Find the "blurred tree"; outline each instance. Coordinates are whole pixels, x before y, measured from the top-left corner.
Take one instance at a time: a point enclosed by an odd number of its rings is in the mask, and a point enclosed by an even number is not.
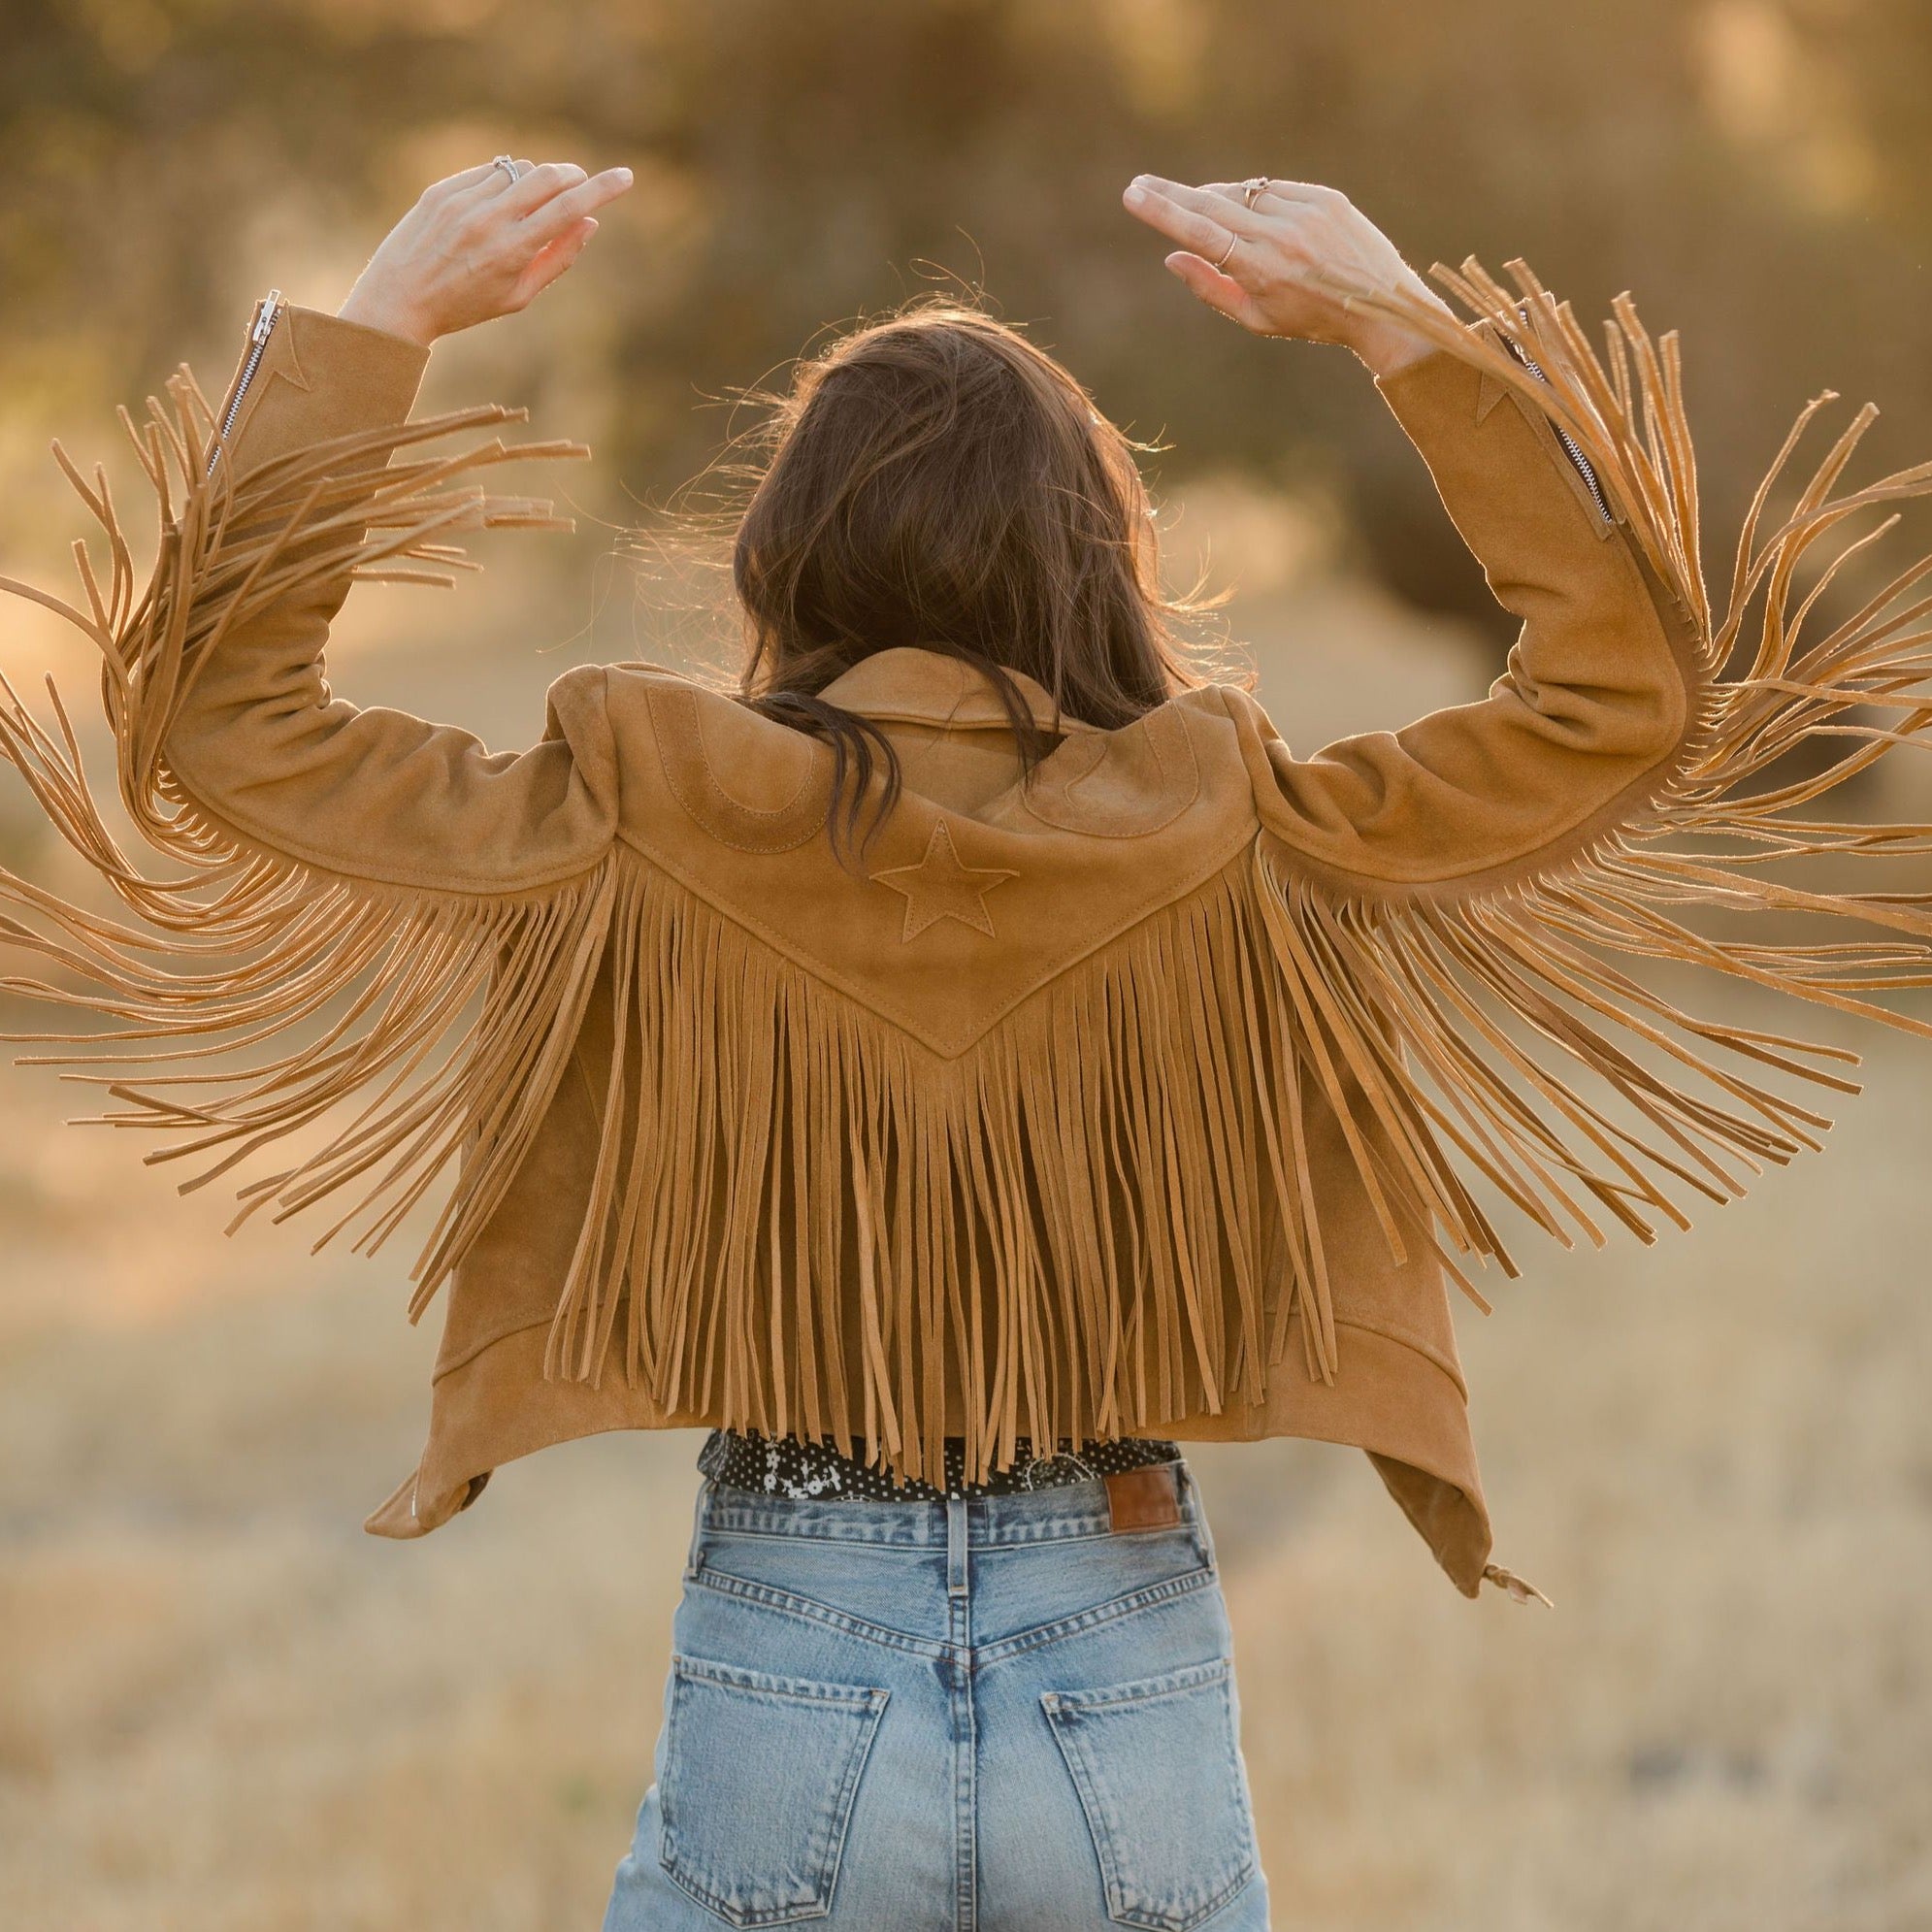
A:
[[[580,293],[460,349],[464,373],[536,402],[547,427],[593,435],[606,468],[658,494],[703,464],[725,422],[693,403],[769,375],[820,330],[950,274],[976,284],[1067,357],[1114,415],[1174,443],[1163,473],[1234,466],[1274,480],[1329,479],[1349,495],[1367,554],[1387,578],[1424,603],[1488,609],[1402,442],[1338,355],[1256,344],[1193,308],[1116,199],[1139,168],[1200,180],[1264,171],[1342,184],[1419,258],[1524,255],[1591,320],[1627,285],[1654,324],[1683,326],[1714,530],[1723,531],[1796,404],[1824,383],[1882,399],[1899,421],[1890,454],[1932,442],[1932,370],[1915,344],[1928,298],[1925,82],[1932,70],[1932,22],[1917,0],[1603,0],[1557,9],[1523,0],[1358,0],[1344,8],[1238,0],[578,0],[568,9],[482,0],[5,0],[0,6],[0,385],[10,410],[72,426],[188,354],[216,377],[257,283],[330,302],[421,180],[504,147],[635,161],[641,181]],[[16,477],[11,443],[0,441],[0,480]]]

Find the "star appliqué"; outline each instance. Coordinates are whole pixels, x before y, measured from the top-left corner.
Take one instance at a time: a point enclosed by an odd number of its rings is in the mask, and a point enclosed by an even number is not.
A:
[[[933,826],[924,857],[918,865],[886,869],[869,876],[875,881],[906,897],[901,941],[908,941],[941,919],[951,918],[991,936],[996,931],[984,902],[985,894],[1018,874],[1007,868],[968,868],[959,860],[947,823],[942,819]]]

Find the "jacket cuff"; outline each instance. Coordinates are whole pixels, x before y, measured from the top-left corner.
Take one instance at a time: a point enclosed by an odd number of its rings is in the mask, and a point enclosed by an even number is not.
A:
[[[1437,348],[1388,377],[1375,377],[1376,388],[1411,440],[1426,452],[1432,439],[1461,433],[1478,424],[1504,393],[1501,385],[1490,380],[1471,363],[1448,348]]]
[[[275,312],[252,374],[248,362],[256,344],[248,339],[230,396],[241,404],[225,441],[228,458],[239,469],[258,465],[310,443],[404,423],[408,419],[429,359],[429,349],[405,338],[306,308],[286,304]]]
[[[1450,349],[1441,347],[1385,378],[1377,377],[1377,388],[1406,434],[1426,460],[1454,515],[1457,507],[1449,478],[1463,467],[1471,441],[1481,432],[1495,452],[1505,446],[1508,431],[1492,434],[1490,418],[1500,403],[1511,405],[1505,415],[1521,421],[1578,501],[1597,538],[1609,537],[1618,520],[1591,466],[1576,443],[1531,404],[1521,399],[1498,377]],[[1469,331],[1472,336],[1488,332],[1491,341],[1504,341],[1485,324]],[[1535,375],[1542,375],[1519,352],[1511,349]]]

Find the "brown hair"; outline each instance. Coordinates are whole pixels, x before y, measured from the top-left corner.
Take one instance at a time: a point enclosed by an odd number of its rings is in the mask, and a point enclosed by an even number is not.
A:
[[[911,644],[951,654],[981,670],[999,693],[1012,722],[1028,778],[1050,747],[1009,673],[1025,672],[1049,692],[1059,712],[1109,730],[1129,723],[1198,678],[1187,667],[1168,621],[1194,606],[1162,596],[1150,504],[1130,443],[1066,370],[1014,328],[973,308],[928,301],[847,334],[798,368],[789,394],[777,399],[760,433],[769,453],[736,532],[732,572],[750,638],[739,692],[753,709],[829,742],[835,752],[834,796],[846,802],[841,842],[854,841],[861,803],[879,769],[885,781],[868,840],[900,796],[899,760],[879,727],[819,695],[841,672],[878,650]]]

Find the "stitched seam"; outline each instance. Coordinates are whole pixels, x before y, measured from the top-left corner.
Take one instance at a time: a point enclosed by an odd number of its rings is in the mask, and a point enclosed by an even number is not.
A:
[[[871,989],[863,990],[840,972],[785,941],[784,934],[753,913],[723,902],[685,871],[673,856],[643,843],[639,836],[619,828],[616,839],[670,875],[724,918],[765,939],[779,954],[876,1016],[888,1020],[941,1060],[956,1061],[971,1050],[993,1027],[1004,1020],[1070,966],[1119,940],[1235,864],[1252,845],[1257,827],[1244,824],[1227,852],[1218,854],[1197,872],[1191,874],[1165,898],[1097,938],[1077,940],[1046,961],[1027,987],[977,1023],[969,1037],[955,1045],[944,1044],[891,1006],[878,1004]]]
[[[1062,1703],[1080,1713],[1143,1707],[1175,1696],[1191,1694],[1210,1686],[1226,1684],[1231,1674],[1231,1662],[1223,1659],[1136,1684],[1132,1683],[1093,1691],[1077,1690],[1053,1692]]]
[[[1531,398],[1487,370],[1481,371],[1476,420],[1480,425],[1505,397],[1510,399],[1532,433],[1542,442],[1588,515],[1593,531],[1601,540],[1618,526],[1614,511],[1607,509],[1608,492],[1598,496],[1599,477],[1593,485],[1581,467],[1588,461],[1548,411],[1538,407]],[[1469,332],[1505,351],[1525,373],[1547,387],[1548,376],[1519,344],[1488,317],[1474,324]]]
[[[1555,466],[1588,516],[1593,533],[1602,541],[1619,528],[1614,516],[1606,516],[1590,490],[1590,485],[1567,452],[1553,419],[1533,408],[1528,399],[1506,387],[1504,392],[1514,402],[1531,433]]]
[[[725,808],[752,818],[770,820],[774,831],[781,830],[784,817],[797,812],[809,788],[821,774],[825,761],[815,740],[804,739],[811,753],[804,773],[790,800],[775,807],[755,807],[738,801],[718,779],[704,739],[697,686],[681,685],[671,693],[644,692],[646,707],[650,713],[653,744],[668,786],[676,802],[699,826],[721,843],[749,854],[767,856],[803,844],[823,825],[831,810],[829,788],[823,808],[789,844],[780,846],[746,842],[719,830],[713,814],[699,811],[685,796],[657,724],[657,702],[662,694],[690,705],[691,734],[714,800]]]
[[[690,1585],[756,1603],[780,1615],[837,1629],[864,1641],[932,1658],[942,1658],[950,1654],[951,1646],[881,1627],[813,1600],[702,1566],[690,1579]]]
[[[1050,1693],[1069,1710],[1140,1710],[1141,1704],[1157,1704],[1172,1696],[1189,1696],[1213,1685],[1225,1685],[1232,1673],[1232,1666],[1225,1656],[1212,1663],[1195,1663],[1182,1670],[1126,1685],[1111,1685],[1102,1690],[1056,1690]]]
[[[770,1495],[770,1511],[760,1506],[768,1499],[766,1492],[732,1490],[731,1486],[713,1483],[713,1493],[705,1505],[705,1528],[720,1536],[789,1545],[802,1541],[855,1546],[869,1552],[915,1557],[945,1550],[944,1540],[913,1542],[868,1536],[820,1535],[814,1530],[775,1526],[777,1521],[796,1521],[788,1515],[790,1499],[775,1494]],[[819,1505],[830,1510],[844,1510],[855,1499],[835,1497]],[[753,1498],[749,1503],[720,1503],[716,1498],[719,1491]],[[746,1519],[771,1520],[773,1526],[758,1526]]]
[[[789,1544],[801,1540],[842,1545],[897,1555],[916,1555],[945,1551],[945,1540],[910,1542],[865,1536],[825,1535],[790,1528],[747,1526],[745,1519],[768,1514],[752,1504],[720,1504],[713,1498],[706,1507],[706,1524],[720,1535]],[[974,1543],[975,1556],[994,1556],[1008,1551],[1030,1551],[1051,1544],[1098,1540],[1116,1534],[1106,1514],[1069,1515],[1057,1513],[1033,1523],[1007,1526],[995,1541]],[[849,1496],[825,1502],[829,1509],[847,1509],[856,1499]],[[732,1491],[761,1499],[762,1491]],[[1033,1492],[1059,1494],[1058,1490]],[[782,1510],[784,1500],[773,1497]]]
[[[1347,1327],[1381,1338],[1420,1356],[1450,1380],[1466,1406],[1467,1387],[1457,1364],[1427,1341],[1392,1326],[1351,1319],[1336,1315],[1333,1325],[1338,1328]]]
[[[277,378],[283,379],[300,392],[311,393],[313,387],[302,370],[292,339],[293,319],[292,314],[275,331],[262,366],[257,369],[251,393],[244,398],[241,412],[224,439],[224,446],[231,452],[238,448],[246,430],[260,410]],[[275,343],[278,336],[285,341],[284,355],[288,366],[269,366],[269,357],[275,353]],[[232,473],[240,479],[248,475],[251,472],[239,470]]]
[[[917,646],[891,646],[855,665],[819,694],[827,701],[856,714],[871,718],[934,725],[944,730],[978,728],[981,723],[1011,729],[1002,706],[996,719],[959,719],[960,707],[976,702],[997,702],[989,687],[964,660]],[[958,693],[943,712],[932,708],[937,700],[913,697],[879,702],[876,705],[835,695],[837,684],[869,667],[875,671],[878,659],[903,652],[934,657],[952,668]],[[1035,725],[1047,731],[1097,731],[1100,729],[1054,708],[1052,695],[1024,673],[1014,673],[1024,699],[1028,696],[1027,686],[1038,691],[1045,708],[1028,699],[1028,708]]]
[[[989,1668],[1017,1656],[1210,1588],[1218,1579],[1214,1568],[1200,1568],[1073,1615],[1000,1640],[974,1652],[975,1667]]]
[[[799,785],[790,799],[776,807],[755,807],[737,798],[717,776],[704,733],[703,713],[694,694],[684,694],[690,705],[694,739],[707,780],[715,792],[735,809],[756,819],[777,821],[795,809],[812,784],[824,761],[816,740],[804,739],[809,754]]]
[[[672,1671],[687,1682],[697,1682],[732,1688],[748,1696],[772,1698],[822,1708],[868,1708],[884,1700],[889,1694],[885,1687],[838,1685],[756,1671],[745,1667],[732,1666],[675,1652],[671,1658]]]
[[[554,1316],[546,1315],[526,1321],[519,1320],[492,1333],[485,1339],[474,1343],[459,1357],[442,1365],[437,1366],[432,1375],[432,1386],[470,1363],[499,1343],[535,1328],[548,1328]]]
[[[998,716],[968,717],[919,709],[910,701],[898,704],[883,704],[873,706],[845,705],[848,709],[876,723],[913,724],[934,728],[945,736],[979,731],[1011,731],[1011,723],[1002,710]],[[1091,734],[1104,736],[1105,730],[1063,712],[1058,719],[1034,719],[1039,728],[1065,737]]]
[[[1225,1883],[1204,1899],[1186,1908],[1130,1904],[1130,1895],[1140,1888],[1130,1885],[1121,1861],[1122,1834],[1077,1718],[1090,1707],[1064,1693],[1045,1692],[1041,1700],[1048,1723],[1076,1790],[1101,1872],[1110,1921],[1166,1932],[1182,1932],[1204,1923],[1251,1883],[1259,1863],[1234,1729],[1230,1681],[1225,1671],[1220,1680],[1220,1713],[1227,1731],[1226,1766],[1241,1803],[1242,1826],[1234,1863]]]
[[[1177,816],[1195,802],[1200,790],[1199,762],[1194,740],[1191,720],[1186,712],[1173,706],[1170,699],[1143,715],[1133,723],[1144,734],[1164,786],[1174,774],[1169,764],[1169,753],[1174,747],[1162,741],[1178,736],[1178,750],[1185,756],[1189,784],[1186,798],[1178,802],[1170,816]],[[1067,780],[1062,792],[1069,803],[1075,802],[1073,795],[1096,777],[1105,765],[1109,746],[1088,764],[1087,769]]]
[[[1234,1878],[1223,1888],[1183,1918],[1178,1919],[1169,1914],[1121,1907],[1118,1922],[1148,1929],[1152,1932],[1193,1932],[1193,1928],[1202,1924],[1246,1886],[1253,1878],[1256,1863],[1255,1852],[1251,1850],[1243,1853],[1243,1861]]]
[[[815,755],[793,797],[778,807],[756,807],[743,803],[721,783],[710,761],[696,699],[704,687],[679,685],[675,695],[691,701],[693,719],[692,735],[716,802],[727,810],[772,821],[775,830],[787,814],[797,811],[807,791],[824,775],[825,759]],[[1041,813],[1032,802],[1039,773],[1021,793],[1020,807],[1043,825],[1087,835],[1120,838],[1149,836],[1163,830],[1194,803],[1200,792],[1199,761],[1186,713],[1174,712],[1194,780],[1187,797],[1178,802],[1156,824],[1124,832],[1110,832],[1075,824]],[[783,846],[745,842],[719,829],[713,814],[699,810],[686,797],[652,716],[654,745],[670,791],[680,807],[719,843],[761,857],[795,848],[812,836],[831,813],[830,796],[807,829]],[[954,728],[949,717],[869,712],[859,713],[874,721],[899,721],[932,725],[948,732]],[[1104,761],[1104,750],[1062,789],[1069,798],[1074,787],[1089,780]],[[1044,760],[1041,770],[1069,744],[1079,740],[1076,733],[1062,732],[1066,742]],[[964,725],[960,729],[981,729],[1008,723],[1002,719]],[[1113,736],[1083,724],[1077,730],[1097,737]],[[654,713],[658,691],[645,691],[645,704]],[[1164,704],[1144,715],[1150,717],[1166,708]],[[1155,745],[1155,756],[1160,763],[1160,746]]]
[[[1077,823],[1070,817],[1055,818],[1040,809],[1037,785],[1020,794],[1020,808],[1042,824],[1082,835],[1119,840],[1156,835],[1191,808],[1200,794],[1200,765],[1187,713],[1168,701],[1137,721],[1142,725],[1164,710],[1175,720],[1188,760],[1193,782],[1186,796],[1155,823],[1123,831],[1109,831]],[[1088,768],[1062,785],[1061,794],[1072,810],[1078,810],[1073,791],[1090,780],[1105,763],[1106,749],[1088,764]],[[1149,733],[1148,739],[1165,777],[1166,766],[1159,744]]]

